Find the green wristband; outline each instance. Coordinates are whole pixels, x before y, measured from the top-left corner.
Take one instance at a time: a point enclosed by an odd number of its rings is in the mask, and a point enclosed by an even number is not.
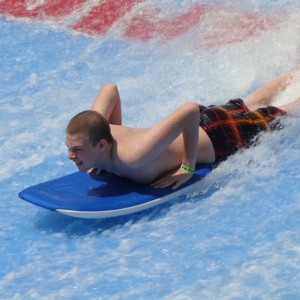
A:
[[[196,171],[195,170],[186,165],[182,163],[181,165],[181,169],[182,169],[187,172],[191,174],[192,174]]]

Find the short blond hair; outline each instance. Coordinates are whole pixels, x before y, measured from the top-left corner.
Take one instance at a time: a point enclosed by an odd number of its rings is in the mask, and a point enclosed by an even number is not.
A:
[[[101,139],[105,139],[109,143],[113,143],[113,138],[111,134],[110,127],[108,121],[99,113],[95,111],[91,110],[87,110],[79,113],[72,118],[66,128],[66,133],[70,135],[81,135],[87,138],[95,147]]]

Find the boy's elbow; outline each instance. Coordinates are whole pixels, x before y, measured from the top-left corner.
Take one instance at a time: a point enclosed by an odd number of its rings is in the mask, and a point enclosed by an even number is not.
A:
[[[118,91],[118,88],[116,83],[110,82],[111,83],[107,83],[103,85],[102,90],[105,91]]]
[[[193,112],[199,112],[199,104],[195,102],[189,102],[183,105],[187,107],[187,109],[188,109]]]
[[[200,113],[199,104],[194,102],[190,102],[185,104],[182,106],[184,110],[185,108],[186,114],[187,116],[192,119],[201,117],[200,116]]]

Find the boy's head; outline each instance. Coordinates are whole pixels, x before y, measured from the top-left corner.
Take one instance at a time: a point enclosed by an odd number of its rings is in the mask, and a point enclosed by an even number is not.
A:
[[[66,130],[66,134],[71,135],[75,135],[79,136],[83,139],[86,139],[91,142],[94,147],[101,139],[105,139],[109,143],[113,143],[113,138],[111,134],[110,127],[108,122],[100,113],[91,110],[87,110],[80,113],[76,115],[72,118],[67,126]]]

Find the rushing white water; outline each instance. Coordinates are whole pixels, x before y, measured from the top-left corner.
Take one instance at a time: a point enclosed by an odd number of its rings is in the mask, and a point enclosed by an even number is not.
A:
[[[92,37],[74,32],[62,24],[1,17],[0,24],[1,79],[0,84],[0,209],[0,299],[241,299],[300,299],[300,243],[299,226],[300,203],[299,118],[286,119],[286,126],[280,132],[262,135],[260,145],[234,155],[208,175],[192,193],[163,206],[130,216],[104,220],[84,220],[68,217],[33,206],[18,199],[17,193],[27,186],[67,174],[76,170],[72,163],[67,161],[64,140],[64,129],[70,117],[81,110],[88,109],[102,84],[111,80],[118,84],[123,102],[124,123],[134,126],[150,126],[181,104],[192,100],[207,104],[218,104],[235,97],[244,97],[256,88],[274,77],[298,67],[300,39],[299,33],[300,7],[298,1],[265,1],[251,0],[246,4],[242,1],[212,1],[217,7],[207,14],[201,23],[182,35],[166,40],[159,36],[145,42],[121,37],[123,20],[103,36]],[[226,27],[238,18],[245,18],[245,11],[273,20],[270,28],[258,31],[253,36],[243,33],[238,41],[233,40],[236,33]],[[194,1],[149,1],[141,3],[139,9],[149,6],[159,7],[162,13],[167,15],[194,6]],[[300,78],[296,78],[285,93],[278,96],[277,105],[300,96]],[[222,35],[211,35],[220,30]]]

